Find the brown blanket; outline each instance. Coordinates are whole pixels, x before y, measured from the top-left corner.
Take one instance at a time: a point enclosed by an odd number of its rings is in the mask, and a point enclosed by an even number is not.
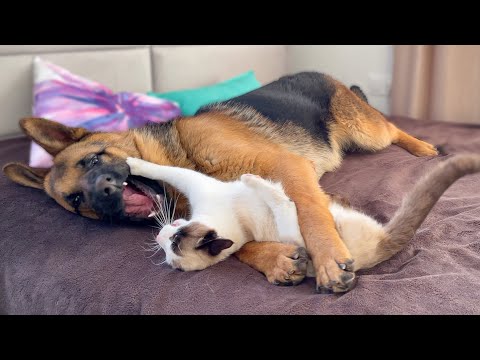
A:
[[[155,236],[154,228],[107,224],[79,217],[64,210],[40,191],[17,186],[0,175],[0,312],[15,314],[480,314],[480,184],[480,174],[462,178],[449,189],[434,208],[408,247],[392,259],[368,271],[360,272],[358,284],[351,292],[341,295],[315,295],[313,278],[296,287],[278,287],[268,284],[264,276],[233,258],[203,271],[186,273],[170,269],[167,265],[158,265],[162,260],[161,253],[149,259],[141,247]],[[326,191],[347,195],[353,204],[384,223],[400,205],[402,196],[423,173],[442,159],[436,158],[417,158],[395,146],[375,154],[348,154],[340,170],[323,176],[321,183]],[[443,147],[447,153],[473,152],[480,153],[480,127],[430,122],[418,122],[403,118],[393,118],[393,122],[413,134]],[[0,142],[0,166],[9,161],[26,161],[28,156],[28,140],[19,139]]]

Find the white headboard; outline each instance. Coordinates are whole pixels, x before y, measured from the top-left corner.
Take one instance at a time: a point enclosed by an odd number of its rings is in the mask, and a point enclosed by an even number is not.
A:
[[[0,45],[0,136],[19,134],[18,119],[31,115],[33,84],[32,64],[34,56],[38,55],[77,74],[102,83],[116,91],[133,91],[137,92],[156,91],[167,91],[207,85],[222,81],[248,70],[254,70],[258,80],[263,84],[273,81],[287,72],[286,45],[200,45],[190,46],[182,45],[174,46],[152,45]]]

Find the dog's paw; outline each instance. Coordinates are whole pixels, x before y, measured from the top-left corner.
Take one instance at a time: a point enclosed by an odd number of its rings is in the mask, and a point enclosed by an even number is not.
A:
[[[355,286],[356,282],[355,272],[353,272],[354,266],[354,262],[352,259],[344,258],[341,260],[335,260],[324,256],[324,258],[320,265],[314,263],[317,283],[317,292],[322,294],[331,293],[347,292]]]
[[[403,147],[412,154],[418,157],[431,156],[435,156],[439,154],[439,152],[437,148],[433,145],[425,141],[420,140],[415,138],[412,139],[414,140],[411,140],[405,143],[403,143],[402,147]]]
[[[265,273],[269,282],[275,285],[282,286],[288,286],[297,285],[302,282],[306,275],[307,269],[308,256],[304,247],[296,247],[292,245],[277,255],[276,259],[269,271]]]

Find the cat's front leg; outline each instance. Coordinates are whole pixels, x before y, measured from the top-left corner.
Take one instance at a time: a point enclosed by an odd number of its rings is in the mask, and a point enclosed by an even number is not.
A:
[[[146,178],[153,179],[159,175],[159,169],[161,169],[160,165],[155,164],[138,158],[129,157],[125,160],[130,169],[131,175],[141,176]]]
[[[130,168],[131,174],[145,177],[154,180],[166,182],[177,189],[187,197],[192,202],[192,196],[201,196],[206,189],[220,184],[220,182],[203,174],[184,168],[160,165],[152,163],[136,158],[127,157],[126,161]]]

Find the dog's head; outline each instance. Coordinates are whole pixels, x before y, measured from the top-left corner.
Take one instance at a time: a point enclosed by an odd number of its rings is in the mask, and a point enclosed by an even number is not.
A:
[[[125,161],[127,157],[141,157],[134,138],[134,134],[130,132],[118,133],[93,133],[81,128],[68,127],[49,120],[34,118],[20,120],[20,126],[27,135],[54,157],[54,166],[50,169],[33,168],[19,163],[9,163],[2,169],[7,177],[18,184],[43,190],[65,209],[93,219],[133,220],[146,219],[155,207],[156,194],[162,199],[164,195],[163,187],[157,182],[147,179],[130,175],[129,168]]]

